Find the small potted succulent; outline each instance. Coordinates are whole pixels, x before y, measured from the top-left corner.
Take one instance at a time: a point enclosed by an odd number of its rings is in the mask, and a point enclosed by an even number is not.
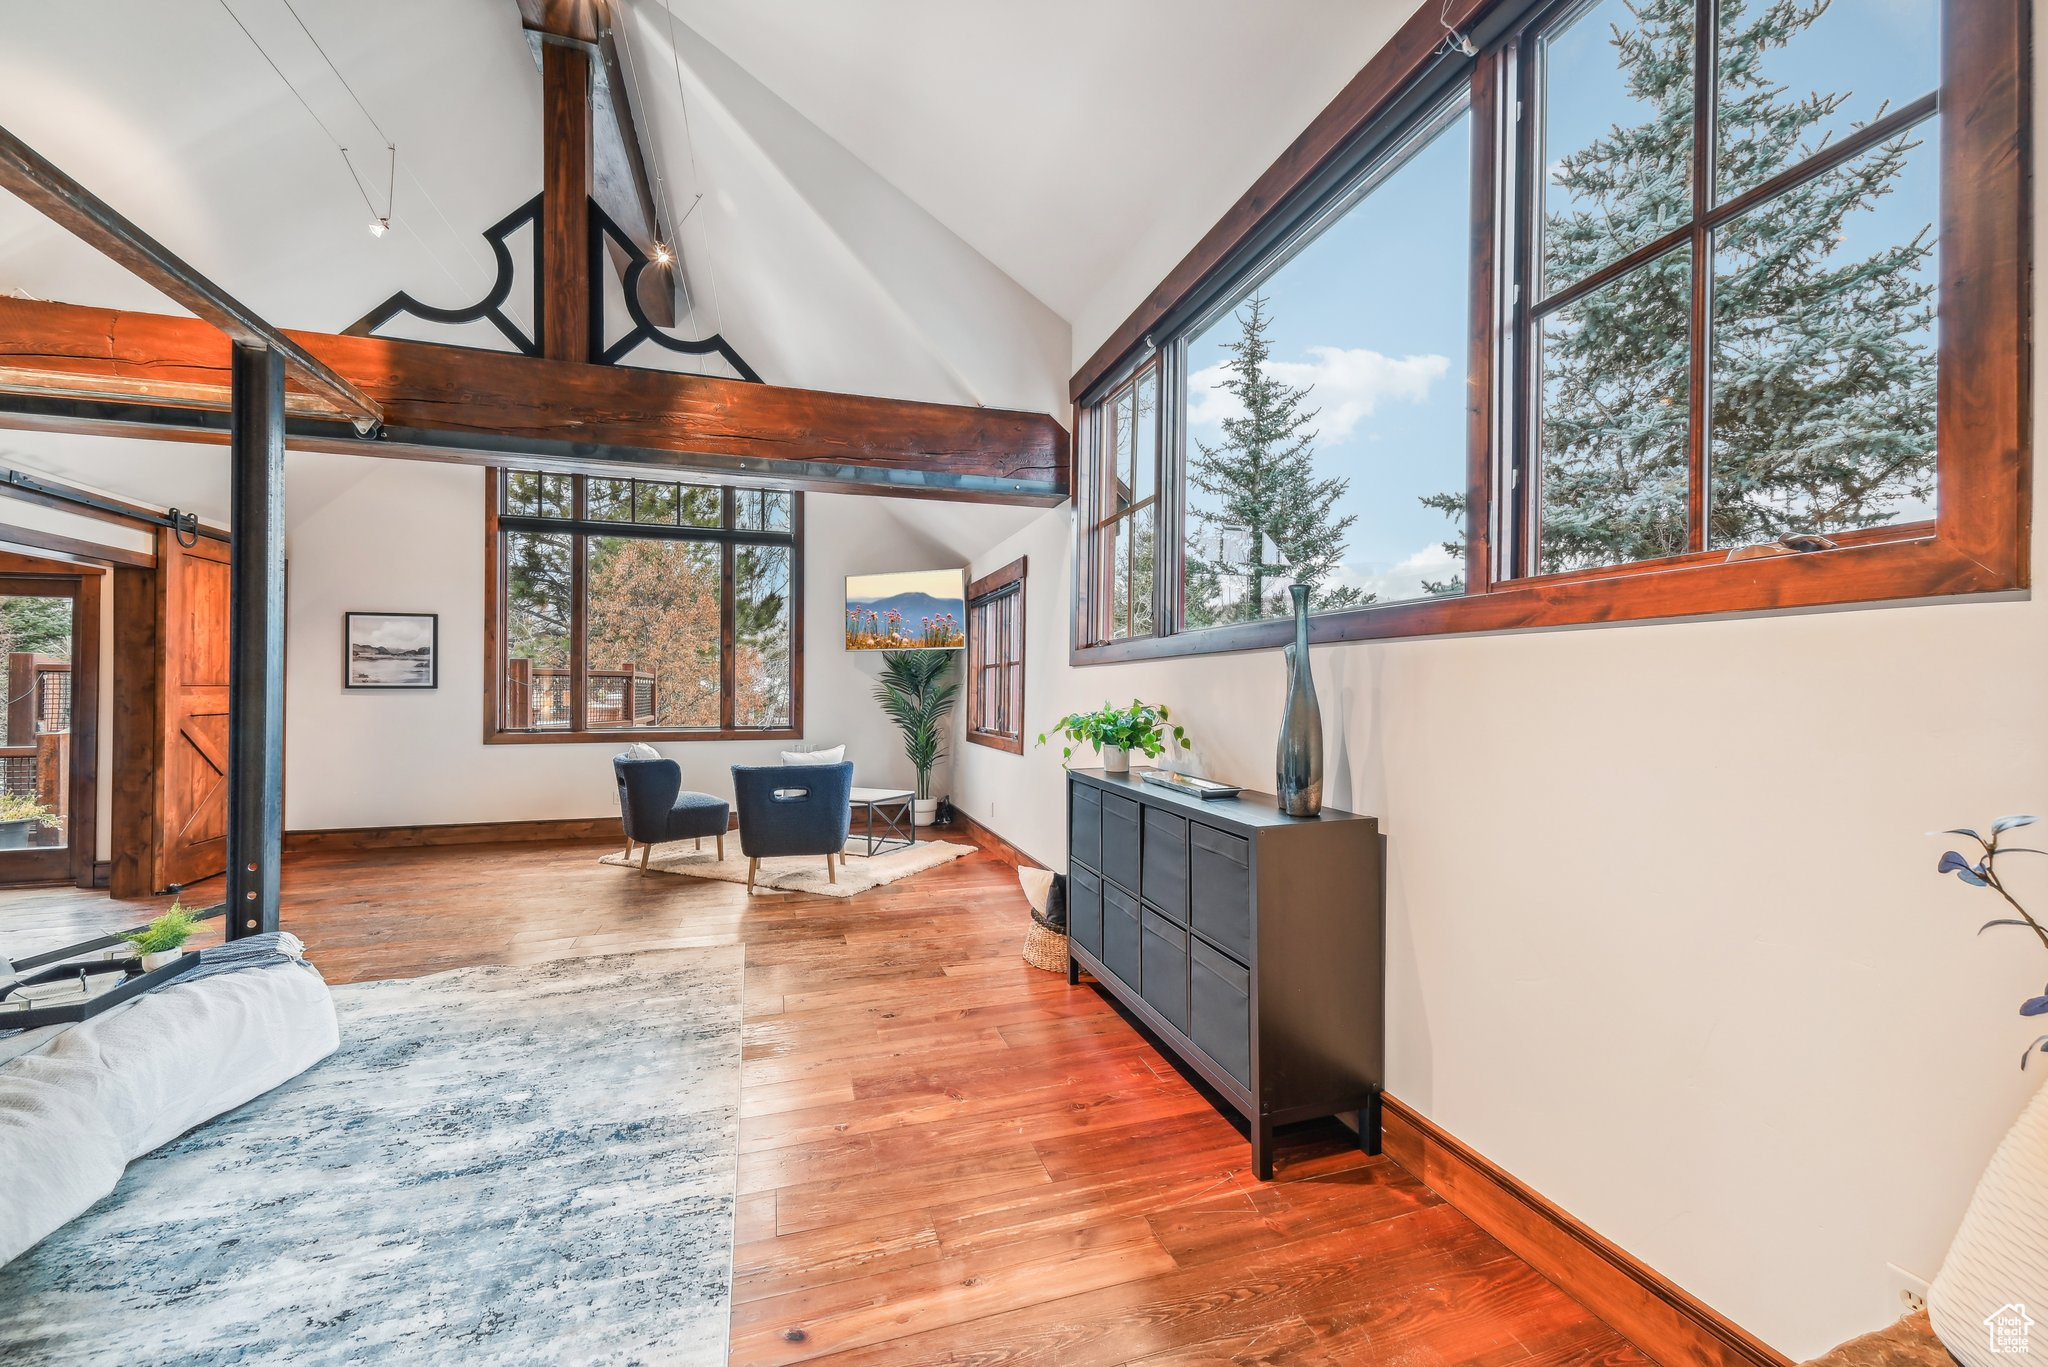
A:
[[[53,827],[59,824],[59,818],[49,809],[30,796],[23,794],[0,794],[0,850],[27,849],[36,827]]]
[[[1152,758],[1164,752],[1170,738],[1175,749],[1192,748],[1192,741],[1183,726],[1173,723],[1165,705],[1146,704],[1135,699],[1128,708],[1104,707],[1095,711],[1065,715],[1037,739],[1039,745],[1047,744],[1050,735],[1058,735],[1068,743],[1063,747],[1063,764],[1070,763],[1076,744],[1091,744],[1101,755],[1105,772],[1128,773],[1131,752],[1139,751]]]
[[[182,954],[185,943],[199,929],[199,919],[182,907],[181,903],[174,903],[172,907],[139,930],[127,933],[124,937],[134,948],[146,973],[175,960]]]

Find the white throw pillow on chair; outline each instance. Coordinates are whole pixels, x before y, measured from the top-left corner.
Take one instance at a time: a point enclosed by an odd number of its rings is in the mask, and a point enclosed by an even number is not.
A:
[[[846,747],[842,744],[828,749],[786,751],[781,753],[782,763],[786,765],[835,765],[843,762]]]
[[[623,753],[626,757],[639,760],[662,759],[661,753],[652,745],[642,742],[629,743],[629,745]]]

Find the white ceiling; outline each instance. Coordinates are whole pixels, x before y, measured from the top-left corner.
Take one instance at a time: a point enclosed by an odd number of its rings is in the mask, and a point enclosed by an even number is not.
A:
[[[1414,0],[1034,0],[1025,3],[951,0],[672,0],[676,15],[1069,322],[1078,323],[1134,256],[1160,263],[1136,290],[1148,289],[1193,243],[1186,225],[1214,223],[1413,11]],[[630,0],[638,8],[658,8],[662,0]]]
[[[671,0],[624,0],[637,77],[672,203],[753,195],[690,223],[723,279],[700,281],[700,294],[776,316],[718,320],[761,350],[792,329],[791,300],[831,291],[838,276],[872,276],[842,307],[886,315],[918,276],[875,264],[877,244],[907,236],[872,206],[895,193],[894,217],[925,217],[1071,324],[1139,268],[1155,280],[1300,130],[1405,15],[1412,0],[1035,0],[1028,4],[950,0]],[[293,326],[339,329],[396,287],[441,303],[469,301],[491,276],[479,231],[538,188],[538,81],[509,0],[294,0],[316,47],[282,0],[0,0],[0,119],[267,315]],[[124,274],[0,195],[0,288],[94,303],[164,306]],[[929,353],[909,387],[954,400],[1016,402],[1003,385],[953,363],[962,345],[922,300],[883,347]],[[380,125],[400,146],[395,233],[377,242],[364,230],[371,212],[317,119],[349,145],[375,204],[386,197]],[[855,373],[771,375],[780,382],[832,386],[875,377]],[[790,361],[817,368],[822,348],[798,346]],[[685,138],[680,86],[698,108]],[[927,267],[946,249],[917,242]],[[328,58],[368,108],[359,110]]]

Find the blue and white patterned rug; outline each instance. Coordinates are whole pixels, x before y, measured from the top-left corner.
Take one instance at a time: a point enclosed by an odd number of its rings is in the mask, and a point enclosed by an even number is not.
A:
[[[742,949],[727,947],[562,960],[531,968],[467,968],[419,979],[336,987],[340,1050],[300,1077],[135,1162],[111,1197],[0,1271],[0,1361],[12,1363],[724,1363],[728,1324],[739,1097]]]

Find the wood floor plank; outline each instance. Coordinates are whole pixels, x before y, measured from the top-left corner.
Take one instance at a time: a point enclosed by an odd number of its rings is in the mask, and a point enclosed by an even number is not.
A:
[[[1253,1180],[1244,1137],[1097,992],[1021,962],[1027,915],[1012,868],[982,853],[848,899],[746,895],[744,887],[600,865],[615,841],[295,854],[286,858],[284,919],[333,983],[411,976],[475,964],[533,964],[560,957],[715,944],[745,946],[739,1190],[735,1219],[732,1363],[996,1367],[1220,1366],[1643,1367],[1647,1359],[1397,1166],[1365,1155],[1334,1125],[1287,1135],[1272,1184]],[[147,920],[167,899],[124,903],[67,888],[0,891],[0,949],[20,953]],[[564,1342],[562,1357],[590,1356],[595,1347]]]

